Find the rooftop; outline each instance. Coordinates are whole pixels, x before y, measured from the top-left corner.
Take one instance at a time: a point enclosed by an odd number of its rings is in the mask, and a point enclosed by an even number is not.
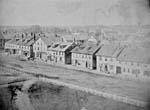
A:
[[[119,56],[118,59],[119,61],[134,62],[148,64],[150,64],[150,49],[146,48],[125,48]]]
[[[98,43],[95,43],[87,42],[83,44],[74,48],[71,52],[74,53],[87,54],[93,54],[102,46]]]
[[[48,48],[49,52],[50,50],[55,51],[66,51],[69,47],[73,45],[73,43],[63,42],[55,42]]]
[[[95,54],[99,56],[112,57],[118,57],[118,56],[123,49],[123,48],[118,45],[120,44],[105,44],[107,45],[103,45],[100,50]]]

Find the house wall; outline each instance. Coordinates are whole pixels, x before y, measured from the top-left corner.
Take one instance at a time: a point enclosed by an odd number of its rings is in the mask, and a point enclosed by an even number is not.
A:
[[[92,55],[83,54],[73,53],[72,54],[72,65],[79,67],[91,69],[93,69],[93,59]]]
[[[39,38],[33,45],[33,51],[35,55],[35,58],[41,59],[42,55],[40,54],[43,52],[47,53],[47,45],[43,42],[41,38]]]
[[[137,77],[149,78],[148,77],[150,78],[150,64],[144,64],[132,62],[127,62],[119,61],[118,65],[120,65],[121,69],[121,74],[128,76]]]
[[[9,50],[9,54],[20,55],[19,49],[19,45],[15,44],[13,44],[5,43],[5,49]]]
[[[50,50],[52,51],[48,51],[48,61],[54,63],[65,64],[66,63],[65,60],[66,59],[65,56],[65,52],[59,51],[54,51]]]
[[[116,64],[117,66],[116,58],[107,57],[101,56],[96,56],[97,64],[97,70],[103,72],[109,73],[113,74],[116,73]]]
[[[30,57],[30,46],[20,45],[19,46],[19,55],[24,55],[28,57]]]
[[[13,44],[5,43],[5,49],[19,49],[19,45]]]

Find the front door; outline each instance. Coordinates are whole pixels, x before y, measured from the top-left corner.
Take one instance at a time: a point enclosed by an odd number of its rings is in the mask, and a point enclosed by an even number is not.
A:
[[[105,72],[109,71],[108,70],[108,66],[106,64],[105,66]]]
[[[117,66],[116,69],[116,74],[121,74],[121,67]]]
[[[86,68],[88,68],[88,62],[86,60]]]

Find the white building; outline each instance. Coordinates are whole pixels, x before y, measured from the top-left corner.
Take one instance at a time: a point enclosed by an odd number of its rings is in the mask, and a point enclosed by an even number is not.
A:
[[[114,74],[112,73],[116,73],[117,69],[116,71],[117,64],[117,60],[116,59],[119,55],[123,49],[123,48],[116,44],[106,44],[102,46],[100,50],[96,53],[97,66],[97,70],[101,72],[109,73]]]
[[[9,53],[10,54],[16,55],[20,55],[19,50],[19,45],[16,43],[21,39],[12,39],[8,41],[5,43],[5,51]]]
[[[117,61],[118,59],[118,64],[117,69],[118,67],[118,72],[121,74],[135,77],[139,77],[150,78],[150,49],[146,48],[125,48],[122,53],[118,56]]]
[[[61,39],[54,36],[47,36],[49,37],[46,36],[44,37],[39,37],[35,42],[33,46],[33,50],[35,57],[35,59],[43,60],[46,61],[47,59],[47,51],[50,46],[56,41],[59,41]]]
[[[96,52],[100,49],[101,45],[99,43],[91,42],[87,42],[83,44],[74,48],[71,52],[72,52],[72,65],[75,66],[83,68],[91,69],[95,69],[96,67],[96,55],[95,57]]]
[[[71,43],[67,42],[56,42],[52,44],[48,49],[48,61],[54,63],[67,64],[71,64],[71,52],[70,51],[76,46],[74,42]]]

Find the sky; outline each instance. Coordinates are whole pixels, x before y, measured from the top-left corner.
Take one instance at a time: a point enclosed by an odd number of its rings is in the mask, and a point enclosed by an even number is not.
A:
[[[148,0],[0,0],[0,25],[54,25],[61,26],[80,25],[149,25],[150,23],[150,9]]]

